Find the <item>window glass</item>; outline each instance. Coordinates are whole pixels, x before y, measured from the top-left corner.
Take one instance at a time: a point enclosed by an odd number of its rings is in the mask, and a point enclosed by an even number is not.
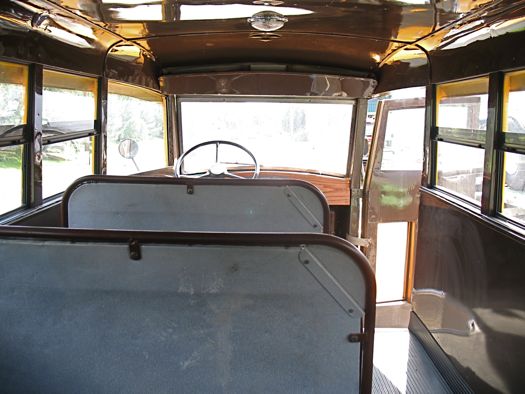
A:
[[[43,109],[42,124],[45,138],[71,132],[90,130],[94,129],[95,111],[95,105],[96,79],[66,74],[48,70],[44,70],[43,83]]]
[[[183,151],[186,151],[195,145],[208,140],[227,140],[241,144],[252,152],[262,166],[278,168],[293,168],[338,175],[345,175],[347,166],[349,140],[353,107],[353,103],[343,102],[339,103],[329,102],[298,103],[269,101],[265,102],[235,101],[182,101],[181,106]],[[222,161],[236,162],[236,157],[221,156]]]
[[[400,300],[403,299],[404,291],[406,268],[408,226],[408,222],[394,222],[390,223],[379,223],[377,229],[377,243],[376,266],[375,273],[377,285],[377,290],[376,301],[380,302]]]
[[[126,87],[127,86],[110,82],[108,100],[107,147],[107,174],[124,175],[158,169],[166,166],[166,146],[164,136],[164,105],[161,95],[143,89]]]
[[[22,206],[22,164],[23,152],[22,145],[4,147],[0,148],[0,179],[2,183],[2,187],[0,189],[0,214],[4,213]]]
[[[0,137],[11,138],[20,138],[23,134],[23,129],[19,126],[26,123],[26,89],[28,77],[27,71],[27,67],[20,65],[0,62],[0,103],[3,103],[0,107]]]
[[[384,148],[382,153],[381,170],[392,171],[422,171],[423,167],[423,145],[425,114],[425,108],[413,108],[409,109],[392,110],[388,112],[387,124],[385,134]]]
[[[521,71],[519,72],[507,74],[505,78],[505,112],[503,130],[507,132],[520,133],[525,134],[525,71]]]
[[[481,196],[483,174],[484,156],[484,149],[476,148],[443,142],[438,142],[437,185],[470,201],[480,204]]]
[[[51,196],[64,191],[73,181],[80,177],[92,174],[92,154],[93,150],[92,137],[86,137],[63,142],[44,145],[43,150],[43,198]]]
[[[504,182],[503,199],[502,214],[525,225],[525,155],[521,154],[505,152],[505,169]]]
[[[447,128],[486,130],[488,103],[488,85],[489,81],[488,77],[440,85],[437,88],[437,101],[438,105],[437,112],[437,126]]]

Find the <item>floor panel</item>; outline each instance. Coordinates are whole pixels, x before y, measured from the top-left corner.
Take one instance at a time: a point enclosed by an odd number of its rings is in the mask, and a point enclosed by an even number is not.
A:
[[[374,362],[373,393],[451,393],[450,389],[417,339],[406,329],[383,329],[375,329]]]

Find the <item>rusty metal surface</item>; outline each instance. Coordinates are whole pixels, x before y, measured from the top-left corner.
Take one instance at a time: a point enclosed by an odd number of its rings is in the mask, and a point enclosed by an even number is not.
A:
[[[484,221],[481,215],[474,215],[440,198],[431,192],[422,190],[418,242],[415,272],[415,289],[412,300],[417,314],[475,392],[521,392],[525,384],[525,376],[522,371],[525,342],[525,289],[523,282],[525,268],[523,257],[525,253],[525,240],[498,229],[495,225]]]

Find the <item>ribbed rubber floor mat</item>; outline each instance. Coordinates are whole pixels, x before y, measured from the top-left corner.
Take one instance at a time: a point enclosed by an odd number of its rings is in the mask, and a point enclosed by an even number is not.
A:
[[[406,329],[377,329],[375,333],[373,391],[375,393],[444,393],[452,392],[417,339]]]

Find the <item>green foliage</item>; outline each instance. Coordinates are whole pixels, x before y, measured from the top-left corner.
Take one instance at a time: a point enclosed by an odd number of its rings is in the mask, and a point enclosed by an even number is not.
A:
[[[163,129],[163,112],[160,103],[150,102],[127,96],[111,94],[108,100],[108,137],[112,142],[117,143],[125,139],[129,138],[139,142],[145,140],[162,137]]]
[[[0,148],[0,168],[21,168],[22,164],[22,151],[20,146],[13,146],[15,147]]]
[[[24,111],[24,86],[14,84],[0,83],[0,125],[15,125],[22,124]]]

